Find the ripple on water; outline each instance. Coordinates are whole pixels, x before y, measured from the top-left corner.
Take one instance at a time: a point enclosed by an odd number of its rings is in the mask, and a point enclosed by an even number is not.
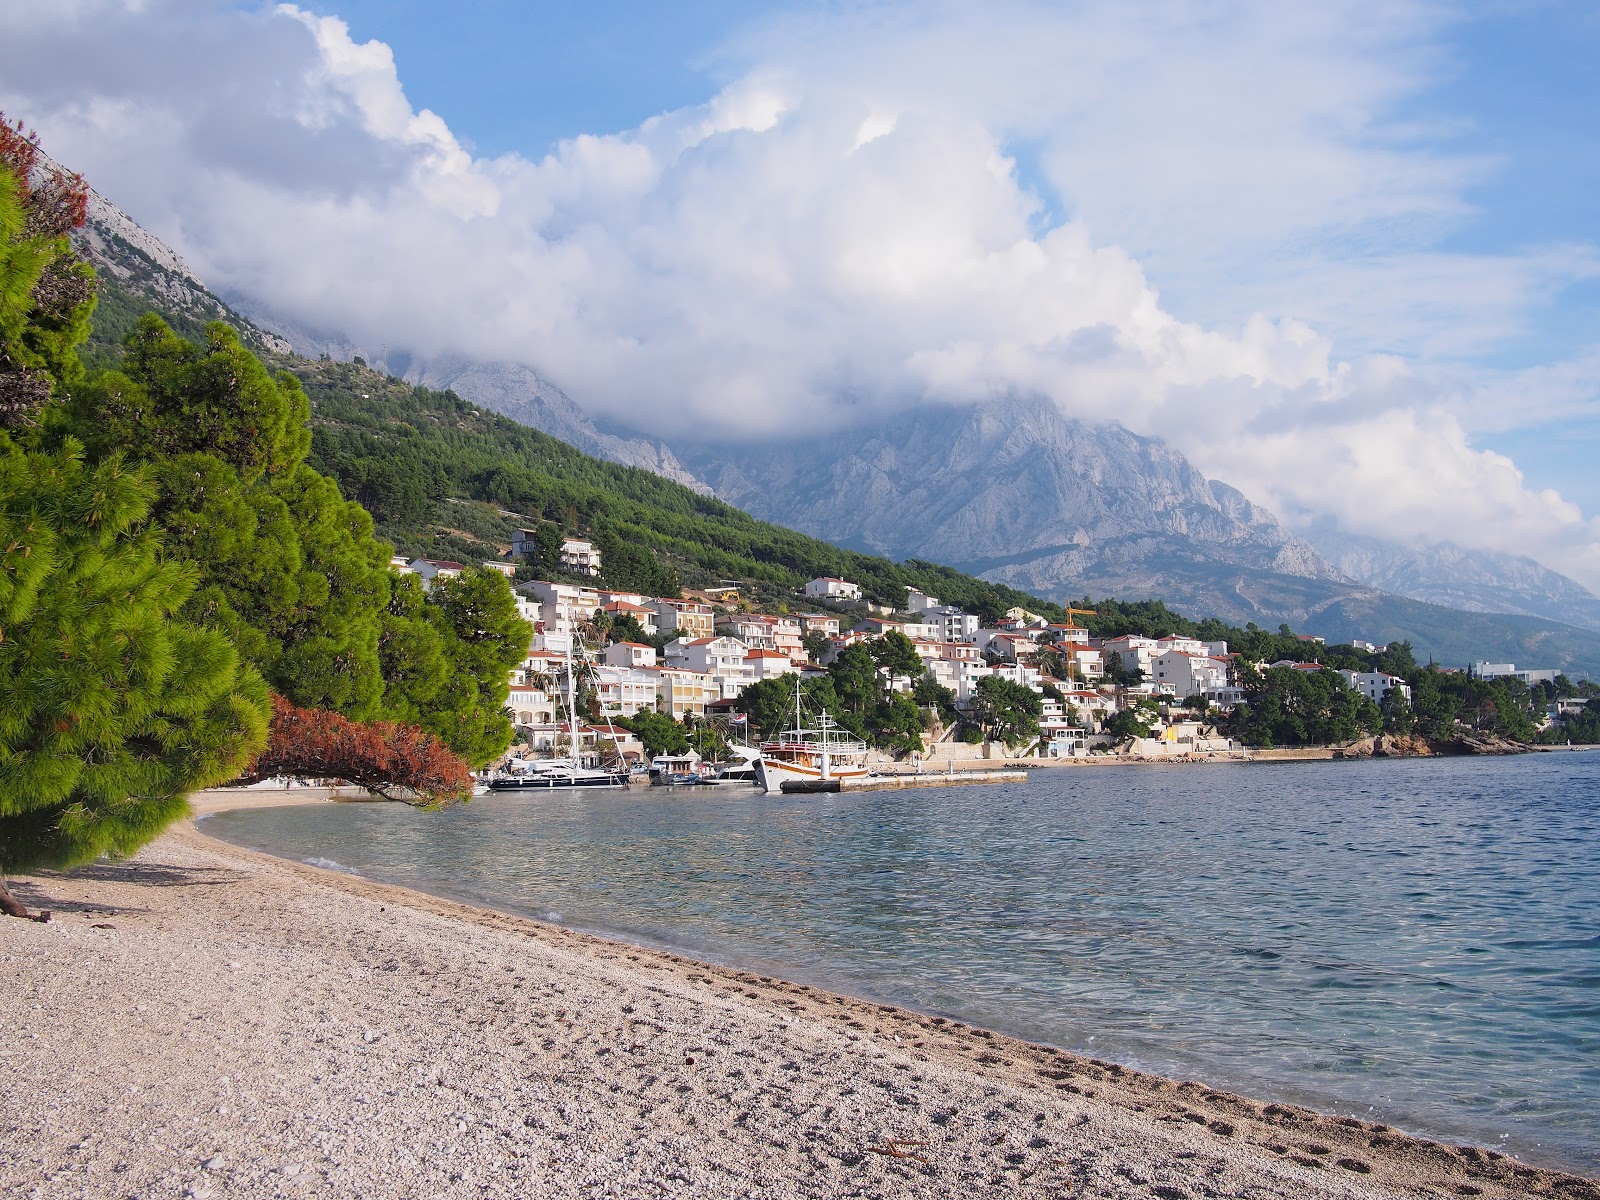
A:
[[[488,797],[437,815],[385,804],[266,809],[214,815],[206,831],[243,844],[508,908],[899,1003],[1154,1070],[1493,1146],[1593,1173],[1600,1166],[1600,941],[1592,916],[1600,902],[1600,755],[1550,756],[1503,760],[1302,764],[1293,770],[1220,765],[1160,772],[1127,767],[1037,772],[1027,783],[802,799],[687,791]]]

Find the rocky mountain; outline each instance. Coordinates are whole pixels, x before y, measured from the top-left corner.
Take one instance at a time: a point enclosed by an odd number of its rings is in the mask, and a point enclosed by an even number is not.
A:
[[[1093,425],[1065,417],[1047,400],[1015,397],[967,408],[926,406],[869,428],[779,444],[680,447],[678,456],[723,499],[756,515],[850,547],[901,558],[928,558],[1059,601],[1087,595],[1162,599],[1183,612],[1272,627],[1284,622],[1332,640],[1412,641],[1420,653],[1458,664],[1481,658],[1590,671],[1600,664],[1600,639],[1563,616],[1581,598],[1578,586],[1526,561],[1505,576],[1522,587],[1498,611],[1492,564],[1439,552],[1431,562],[1399,549],[1384,559],[1376,542],[1365,559],[1350,555],[1344,542],[1332,559],[1286,529],[1270,513],[1224,483],[1208,479],[1172,448],[1113,424]],[[1470,561],[1479,573],[1477,591],[1442,585],[1446,565],[1462,580]],[[1541,610],[1527,601],[1542,588],[1558,599]],[[1370,575],[1380,561],[1388,566],[1381,588]]]
[[[452,357],[407,364],[402,375],[407,381],[440,390],[449,389],[466,400],[558,438],[592,455],[630,466],[643,468],[708,495],[711,489],[689,471],[663,442],[631,431],[600,428],[569,396],[528,367],[509,363],[483,363]]]
[[[127,320],[116,322],[120,334],[123,325],[130,325],[136,309],[153,308],[198,326],[213,320],[224,320],[239,330],[243,340],[257,351],[288,353],[291,347],[286,339],[260,328],[215,295],[176,252],[142,227],[93,188],[88,189],[87,223],[72,234],[77,253],[96,267],[100,276],[101,308],[125,308]],[[41,152],[38,170],[52,170],[58,165]]]
[[[386,347],[361,348],[339,333],[311,329],[236,297],[232,306],[207,288],[183,259],[98,193],[91,193],[89,224],[76,235],[80,251],[102,271],[95,339],[109,354],[140,312],[155,307],[189,337],[208,319],[227,320],[258,351],[345,360],[361,355],[378,368],[428,387],[443,388],[611,461],[643,468],[720,497],[756,515],[853,548],[947,563],[1032,592],[1063,599],[1087,594],[1160,598],[1189,613],[1275,625],[1283,621],[1333,639],[1409,640],[1453,663],[1479,657],[1600,672],[1600,599],[1527,558],[1469,553],[1449,546],[1410,548],[1322,533],[1309,544],[1228,485],[1207,479],[1172,448],[1117,427],[1069,420],[1045,400],[1014,397],[974,408],[925,406],[869,429],[772,445],[673,445],[624,428],[601,426],[560,389],[527,366],[446,358],[418,362]]]
[[[753,513],[850,546],[899,558],[926,556],[1043,593],[1081,595],[1086,590],[1119,595],[1160,591],[1175,574],[1217,580],[1242,572],[1346,583],[1334,566],[1235,489],[1205,477],[1172,448],[1114,425],[1093,425],[1066,417],[1046,399],[1014,397],[968,408],[925,406],[871,428],[798,442],[679,450],[682,458],[720,497]]]
[[[1546,618],[1600,632],[1600,598],[1575,581],[1523,556],[1472,550],[1446,543],[1409,546],[1332,530],[1317,530],[1307,537],[1343,575],[1374,588],[1459,610],[1507,613]]]

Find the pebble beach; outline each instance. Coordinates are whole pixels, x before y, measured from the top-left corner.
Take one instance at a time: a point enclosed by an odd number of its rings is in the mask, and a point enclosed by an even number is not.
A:
[[[1600,1197],[1600,1185],[1478,1149],[1425,1142],[1385,1126],[1246,1098],[1003,1037],[961,1023],[624,944],[226,845],[185,824],[127,862],[13,880],[19,898],[55,914],[50,924],[0,920],[4,1004],[11,1018],[0,1052],[0,1194],[22,1197],[944,1197]],[[196,806],[304,802],[301,793],[234,795]]]

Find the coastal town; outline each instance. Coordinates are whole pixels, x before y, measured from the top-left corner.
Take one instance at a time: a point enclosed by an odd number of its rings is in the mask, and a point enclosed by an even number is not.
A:
[[[1351,693],[1389,711],[1409,710],[1413,690],[1403,677],[1378,670],[1338,669],[1310,659],[1323,638],[1301,633],[1306,657],[1253,662],[1223,642],[1175,634],[1094,637],[1086,627],[1014,607],[992,622],[910,587],[900,608],[872,602],[850,579],[828,576],[811,579],[787,602],[756,612],[736,584],[687,590],[679,597],[654,596],[573,581],[601,575],[601,555],[590,541],[569,536],[561,541],[559,564],[568,581],[517,579],[519,561],[534,544],[534,531],[520,530],[507,558],[480,564],[512,579],[518,611],[534,630],[525,658],[510,674],[507,708],[517,735],[514,752],[543,756],[569,753],[575,714],[580,757],[605,753],[637,764],[649,751],[628,726],[643,713],[660,714],[688,728],[715,728],[738,740],[773,731],[751,729],[749,689],[770,680],[823,680],[850,647],[897,647],[901,662],[877,667],[884,692],[911,698],[921,717],[920,735],[874,752],[878,761],[975,767],[996,759],[1042,762],[1107,758],[1161,760],[1246,756],[1252,749],[1225,731],[1225,718],[1246,700],[1245,680],[1278,668],[1297,673],[1332,672]],[[1021,700],[1028,719],[993,737],[976,713],[999,685]],[[1466,670],[1479,679],[1514,678],[1529,686],[1555,681],[1560,673],[1479,661]],[[463,562],[395,557],[392,568],[419,576],[425,585],[469,570]],[[1546,727],[1584,709],[1585,698],[1555,700],[1547,707]],[[1353,649],[1375,655],[1386,647],[1362,641]]]

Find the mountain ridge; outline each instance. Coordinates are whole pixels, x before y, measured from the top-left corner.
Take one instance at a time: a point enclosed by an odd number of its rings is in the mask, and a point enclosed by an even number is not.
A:
[[[1094,590],[1127,598],[1156,597],[1203,615],[1268,622],[1317,620],[1375,641],[1390,627],[1442,651],[1460,643],[1430,605],[1371,587],[1374,577],[1471,605],[1477,613],[1499,612],[1486,559],[1459,552],[1478,578],[1456,588],[1406,572],[1408,559],[1393,547],[1353,554],[1340,542],[1330,558],[1231,486],[1205,478],[1169,446],[1118,427],[1078,423],[1054,460],[1024,436],[1007,447],[1009,474],[996,471],[992,445],[964,443],[936,426],[924,428],[921,448],[869,431],[851,432],[833,464],[798,460],[793,442],[763,450],[691,447],[596,423],[575,401],[528,366],[445,358],[416,362],[399,353],[373,356],[392,359],[406,379],[454,389],[465,399],[557,436],[598,457],[651,471],[705,494],[725,495],[848,547],[975,567],[984,577],[1036,594],[1067,599]],[[145,306],[160,309],[189,337],[211,318],[234,324],[251,348],[281,356],[295,351],[346,360],[359,352],[347,337],[305,330],[237,296],[231,304],[211,292],[178,255],[99,194],[92,194],[89,225],[76,238],[79,250],[104,273],[95,336],[108,355]],[[1506,557],[1522,572],[1507,623],[1455,622],[1478,630],[1480,656],[1560,666],[1590,659],[1580,642],[1594,631],[1600,600],[1538,563]],[[991,444],[1067,418],[1036,397],[1026,413],[983,417]],[[949,474],[926,470],[933,442],[947,447],[946,467],[972,492],[990,490],[988,511],[965,511]],[[1089,488],[1116,494],[1152,493],[1145,522],[1116,522],[1117,504]],[[1563,621],[1560,606],[1536,606],[1540,588],[1577,607],[1581,620]],[[1091,520],[1059,520],[1072,499]],[[1552,664],[1536,661],[1546,645],[1566,647]],[[905,533],[914,515],[927,526],[918,537]],[[1449,555],[1434,554],[1435,573]]]

